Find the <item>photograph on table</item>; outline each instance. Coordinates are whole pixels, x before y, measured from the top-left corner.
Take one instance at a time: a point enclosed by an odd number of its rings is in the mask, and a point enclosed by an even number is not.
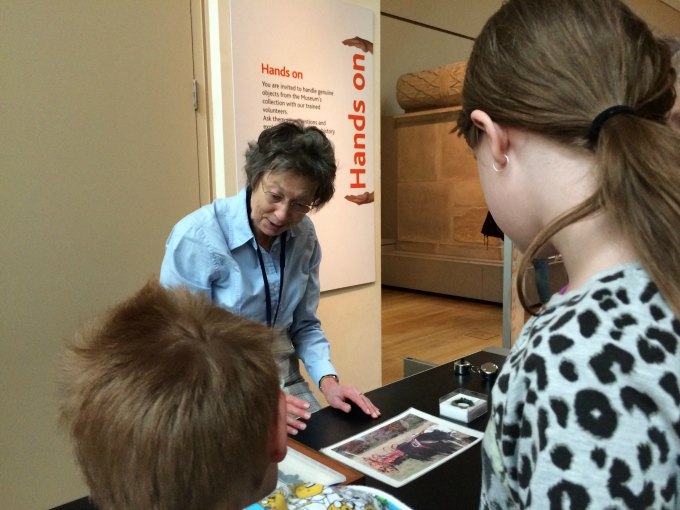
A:
[[[464,451],[481,440],[483,433],[426,413],[410,408],[392,419],[368,430],[323,449],[322,452],[374,478],[394,487],[400,487],[415,479]]]

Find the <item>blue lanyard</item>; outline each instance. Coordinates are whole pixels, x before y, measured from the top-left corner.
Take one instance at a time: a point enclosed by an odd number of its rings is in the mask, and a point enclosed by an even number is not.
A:
[[[271,295],[269,286],[262,254],[259,246],[256,241],[258,257],[264,283],[266,303],[266,313],[267,325],[272,328],[275,324],[278,316],[281,301],[283,284],[284,280],[285,260],[286,234],[285,231],[280,237],[281,241],[280,252],[280,266],[281,274],[279,287],[278,300],[275,314],[272,321],[272,310]]]
[[[276,310],[272,321],[272,307],[271,294],[262,253],[259,245],[255,239],[256,248],[264,285],[266,305],[266,318],[268,327],[274,327],[277,319],[280,307],[284,280],[285,265],[286,231],[280,237],[280,268],[281,274],[279,286],[278,300]],[[251,218],[251,208],[250,203],[251,191],[249,187],[246,194],[246,205],[249,225],[254,234]]]

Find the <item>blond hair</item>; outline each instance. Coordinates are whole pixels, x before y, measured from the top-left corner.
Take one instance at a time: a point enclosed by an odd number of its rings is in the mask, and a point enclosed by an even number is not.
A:
[[[541,248],[561,229],[586,217],[605,211],[632,244],[641,262],[676,314],[680,315],[680,232],[677,226],[680,219],[680,138],[665,123],[667,113],[674,103],[676,74],[671,65],[669,48],[654,37],[648,26],[619,0],[509,0],[489,19],[475,42],[464,81],[462,109],[457,129],[474,149],[482,133],[471,121],[470,114],[475,109],[483,110],[498,124],[538,133],[575,150],[590,151],[595,154],[598,177],[597,189],[588,200],[559,217],[540,232],[528,248],[519,269],[518,282],[522,282],[524,273]],[[602,126],[596,139],[590,136],[591,123],[599,113],[615,105],[628,105],[634,113],[613,116]],[[522,287],[518,284],[522,305],[529,311]]]
[[[259,485],[269,463],[268,440],[271,427],[275,424],[278,404],[278,376],[271,350],[272,333],[270,329],[232,314],[187,291],[165,289],[156,281],[151,281],[132,297],[82,328],[67,348],[61,368],[61,417],[72,437],[76,456],[91,491],[91,497],[102,510],[151,509],[201,510],[228,507]]]

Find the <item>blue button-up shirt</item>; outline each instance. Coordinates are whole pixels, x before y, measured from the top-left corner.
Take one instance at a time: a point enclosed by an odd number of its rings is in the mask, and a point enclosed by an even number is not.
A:
[[[255,238],[248,222],[245,187],[237,196],[218,200],[195,211],[178,222],[169,235],[161,268],[160,282],[167,287],[184,286],[194,292],[201,293],[210,298],[215,304],[241,316],[266,324],[266,302],[263,277],[258,259]],[[312,221],[307,216],[288,231],[285,252],[285,270],[281,301],[279,306],[279,286],[281,279],[280,256],[280,238],[275,240],[269,252],[261,250],[270,289],[272,318],[279,307],[275,326],[287,329],[297,353],[315,384],[325,375],[337,373],[330,360],[330,348],[317,315],[320,293],[319,281],[320,247]]]

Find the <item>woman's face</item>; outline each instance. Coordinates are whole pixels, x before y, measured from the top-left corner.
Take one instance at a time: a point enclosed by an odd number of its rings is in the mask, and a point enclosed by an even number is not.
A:
[[[251,199],[251,219],[257,241],[262,241],[266,244],[272,239],[291,228],[303,219],[306,214],[311,211],[316,189],[315,184],[306,178],[292,171],[270,172],[264,174],[252,190]]]

